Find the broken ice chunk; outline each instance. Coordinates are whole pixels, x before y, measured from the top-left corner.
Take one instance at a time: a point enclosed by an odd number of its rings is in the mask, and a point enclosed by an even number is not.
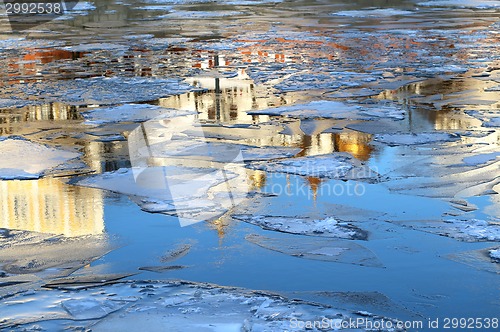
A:
[[[493,117],[488,120],[490,121],[485,122],[483,125],[486,127],[500,127],[500,117]]]
[[[383,267],[383,265],[375,255],[368,249],[356,243],[346,240],[337,240],[314,238],[292,237],[294,238],[271,238],[255,234],[251,234],[246,237],[246,240],[261,247],[293,256],[308,259],[358,265],[376,267]]]
[[[128,303],[126,302],[106,300],[100,300],[88,298],[79,298],[77,299],[70,299],[66,300],[61,303],[62,307],[75,319],[82,320],[95,319],[102,318],[113,312],[118,310],[125,306]]]
[[[79,153],[67,151],[50,147],[20,138],[15,137],[0,140],[0,179],[6,180],[19,179],[33,179],[40,178],[45,172],[58,166],[72,159],[79,157]]]
[[[367,240],[367,232],[362,230],[357,227],[347,223],[338,221],[331,217],[320,220],[315,220],[307,218],[278,216],[252,215],[243,215],[233,215],[234,219],[242,221],[262,227],[264,229],[288,233],[305,235],[329,237],[348,239],[356,239]]]
[[[306,176],[312,176],[322,178],[340,179],[344,180],[348,179],[372,182],[379,180],[379,174],[357,160],[347,153],[336,153],[333,154],[305,157],[268,162],[252,163],[249,167],[260,170],[271,172],[285,173]]]
[[[490,0],[441,0],[437,1],[428,1],[416,3],[420,6],[433,7],[443,7],[462,8],[485,9],[496,8],[500,8],[500,1]]]
[[[457,141],[460,137],[459,135],[441,132],[430,132],[428,133],[405,133],[383,134],[376,134],[373,140],[383,143],[394,146],[401,145],[414,145],[434,143]]]
[[[327,101],[324,100],[320,101],[313,101],[309,103],[265,109],[265,110],[246,112],[251,115],[279,115],[304,119],[321,117],[326,118],[347,119],[359,119],[360,117],[356,115],[358,109],[354,106],[349,105],[345,103],[336,101]]]
[[[159,106],[144,104],[124,104],[120,106],[93,109],[82,114],[88,124],[101,124],[121,122],[143,122],[157,117],[168,118],[191,114],[194,112],[187,111],[164,108]]]
[[[393,9],[395,8],[379,8],[377,9],[351,10],[332,13],[334,15],[340,16],[355,17],[383,17],[392,16],[409,15],[414,13],[412,11]]]
[[[463,158],[462,160],[464,164],[468,165],[475,166],[483,164],[496,160],[499,155],[500,157],[500,152],[491,152],[493,153],[488,153],[475,155]]]
[[[500,262],[500,248],[495,249],[489,250],[489,254],[491,258],[497,262]]]

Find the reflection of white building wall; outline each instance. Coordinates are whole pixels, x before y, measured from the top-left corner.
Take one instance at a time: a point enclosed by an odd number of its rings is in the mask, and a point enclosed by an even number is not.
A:
[[[78,187],[71,187],[56,179],[47,178],[39,180],[19,181],[0,181],[0,228],[23,230],[54,234],[63,234],[67,236],[75,236],[100,234],[104,232],[103,205],[102,193],[98,190]]]
[[[271,95],[267,95],[266,89],[257,87],[244,71],[240,70],[235,78],[194,77],[186,80],[192,85],[207,89],[211,92],[205,93],[193,92],[161,99],[159,104],[163,107],[196,111],[200,113],[198,119],[201,120],[216,120],[223,122],[254,123],[255,117],[247,114],[246,111],[266,108],[272,105],[280,106],[284,101]],[[259,121],[268,121],[268,116],[260,116]],[[221,93],[214,93],[217,87]],[[291,103],[292,99],[285,102]]]

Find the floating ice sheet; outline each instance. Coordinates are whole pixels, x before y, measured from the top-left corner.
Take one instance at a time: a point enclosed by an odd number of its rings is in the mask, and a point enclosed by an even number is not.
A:
[[[489,253],[490,257],[498,262],[500,262],[500,248],[496,248],[498,249],[493,249],[489,250]]]
[[[430,132],[428,133],[405,133],[383,134],[379,134],[375,135],[374,140],[380,142],[390,145],[414,145],[434,143],[451,142],[460,139],[460,135],[446,133],[442,132]]]
[[[255,234],[250,234],[245,238],[250,242],[270,250],[276,251],[293,256],[308,259],[318,260],[342,263],[366,266],[375,267],[383,267],[383,265],[375,255],[368,249],[356,243],[345,240],[336,240],[316,239],[299,237],[291,238],[271,238]]]
[[[417,4],[421,6],[434,7],[441,7],[462,8],[470,8],[483,9],[500,8],[500,1],[490,0],[437,0],[435,1],[430,1],[420,2]]]
[[[245,190],[246,178],[242,180],[242,176],[225,169],[198,168],[174,166],[159,166],[136,169],[119,169],[118,171],[105,173],[81,179],[76,184],[83,186],[102,189],[127,195],[144,210],[153,213],[162,213],[179,217],[180,224],[184,226],[196,222],[213,219],[219,217],[230,209],[235,203],[246,198],[247,192],[239,189],[242,185]]]
[[[372,170],[367,166],[360,162],[350,155],[346,153],[335,153],[331,154],[287,159],[270,162],[253,163],[249,167],[269,172],[273,172],[293,174],[305,176],[312,176],[321,178],[342,179],[362,180],[371,182],[380,180],[379,174]]]
[[[272,230],[286,233],[337,238],[348,239],[356,239],[367,240],[367,232],[364,231],[353,225],[346,222],[339,221],[334,218],[330,217],[320,220],[316,220],[311,218],[280,216],[256,215],[232,215],[234,219],[242,221],[259,226],[267,230]]]
[[[399,120],[404,118],[405,111],[396,106],[378,105],[368,105],[356,106],[338,101],[330,101],[322,100],[320,101],[314,101],[304,104],[300,104],[289,106],[285,106],[255,111],[248,112],[248,114],[255,115],[263,114],[264,115],[278,115],[302,119],[317,118],[350,119],[355,120],[369,120],[375,118],[389,118]]]
[[[493,152],[489,153],[479,154],[463,158],[463,163],[467,165],[479,165],[487,163],[495,160],[500,156],[500,152]]]
[[[332,15],[352,17],[382,17],[395,16],[410,15],[415,12],[410,11],[391,8],[379,8],[377,9],[351,10],[347,11],[341,11],[333,13]]]
[[[500,241],[500,224],[484,220],[470,218],[472,219],[448,219],[443,222],[435,221],[411,221],[407,222],[399,221],[395,223],[400,223],[415,229],[450,237],[469,242],[486,241]]]
[[[397,320],[377,315],[367,315],[360,310],[351,311],[333,308],[318,303],[290,299],[263,291],[256,292],[237,288],[228,288],[215,285],[190,283],[181,281],[161,282],[138,282],[117,284],[99,288],[79,291],[43,290],[34,291],[29,294],[17,294],[0,304],[0,310],[4,318],[0,323],[1,329],[30,328],[36,323],[37,329],[56,331],[68,329],[81,330],[92,329],[92,331],[140,330],[147,326],[149,331],[177,331],[181,325],[184,332],[213,331],[300,331],[304,329],[291,327],[291,321],[295,319],[305,322],[327,321],[331,329],[338,329],[350,321],[355,322],[357,318],[363,318],[358,328],[366,330],[368,324],[382,326],[381,321],[390,321],[395,327]],[[394,332],[403,331],[397,328],[389,330]]]
[[[91,104],[104,105],[110,105],[155,100],[160,98],[183,93],[191,89],[190,85],[177,79],[169,79],[112,77],[94,77],[96,78],[84,79],[61,80],[48,83],[46,82],[27,84],[15,84],[11,85],[12,91],[18,95],[30,100],[36,97],[35,103],[40,103],[59,102],[74,105],[87,105]]]
[[[19,138],[9,138],[0,141],[0,179],[6,180],[19,179],[36,179],[41,177],[46,172],[72,159],[79,157],[79,153],[58,149],[50,147]]]
[[[175,117],[183,115],[191,114],[194,112],[165,108],[158,106],[146,104],[124,104],[124,105],[107,108],[98,108],[82,113],[83,116],[88,124],[101,124],[121,122],[143,122],[160,116],[163,118]]]

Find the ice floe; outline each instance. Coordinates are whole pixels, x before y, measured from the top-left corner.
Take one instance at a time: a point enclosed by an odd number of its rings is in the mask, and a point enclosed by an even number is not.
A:
[[[62,80],[49,83],[17,84],[11,85],[11,89],[17,94],[27,99],[32,99],[35,95],[37,100],[30,103],[42,104],[52,102],[60,102],[72,105],[88,105],[92,104],[103,105],[111,105],[155,100],[160,98],[183,93],[192,89],[192,86],[177,79],[166,79],[144,78],[135,77],[131,78],[121,77],[94,77],[96,78],[84,79]]]
[[[500,241],[500,225],[496,223],[485,220],[479,219],[469,219],[465,220],[457,219],[449,219],[444,221],[447,223],[443,230],[444,231],[450,232],[450,235],[459,239],[468,240],[472,239],[484,241]]]
[[[182,331],[190,332],[209,331],[302,331],[306,324],[311,324],[311,328],[316,329],[313,322],[321,322],[331,330],[339,330],[346,326],[354,326],[362,330],[370,330],[370,326],[379,326],[378,331],[404,331],[396,325],[398,320],[374,314],[367,315],[361,310],[352,310],[336,309],[320,303],[288,298],[264,291],[254,291],[231,287],[224,287],[211,284],[193,283],[181,281],[157,282],[130,281],[107,286],[78,291],[50,290],[38,290],[27,294],[19,293],[0,304],[0,309],[4,318],[0,323],[1,329],[21,328],[33,328],[56,331],[68,329],[101,331],[118,330],[142,330],[146,324],[151,331],[175,331],[182,325]]]
[[[467,8],[485,9],[500,8],[500,1],[490,0],[437,0],[433,1],[428,1],[416,3],[420,6],[435,7]]]
[[[357,239],[366,240],[368,236],[366,232],[351,224],[346,222],[339,221],[332,217],[318,220],[316,219],[301,217],[276,216],[260,215],[232,215],[234,219],[242,221],[259,226],[267,230],[272,230],[286,233],[337,238],[348,239]]]
[[[253,115],[277,115],[301,119],[318,118],[348,119],[357,120],[367,120],[375,118],[388,118],[398,120],[404,119],[405,111],[396,106],[376,105],[378,104],[357,106],[338,101],[333,101],[322,100],[318,101],[313,101],[305,104],[301,104],[265,109],[266,110],[251,111],[246,113]]]
[[[273,172],[293,174],[305,176],[312,176],[321,178],[342,179],[348,179],[366,181],[371,182],[380,180],[380,175],[347,153],[333,153],[335,154],[322,155],[307,157],[301,157],[268,162],[252,163],[248,167],[269,172]]]
[[[460,139],[459,135],[441,132],[429,132],[425,133],[403,133],[381,134],[377,134],[374,136],[374,140],[383,143],[390,145],[415,145],[435,143],[452,142]]]
[[[376,9],[353,10],[345,11],[341,11],[332,13],[332,15],[352,17],[382,17],[395,16],[410,15],[415,12],[410,11],[391,8],[378,8]]]
[[[175,117],[194,113],[192,112],[166,108],[154,105],[144,104],[124,104],[124,105],[105,108],[98,108],[90,110],[91,111],[82,112],[83,117],[85,118],[87,123],[101,125],[101,124],[121,122],[142,122],[156,118],[161,116],[163,118]]]
[[[469,242],[500,241],[500,225],[494,221],[490,221],[482,219],[468,218],[464,218],[464,216],[457,216],[459,217],[450,218],[442,221],[434,220],[399,221],[392,221],[395,223],[404,225],[410,228],[457,239],[462,241]]]
[[[199,168],[194,168],[174,166],[158,166],[133,169],[120,169],[114,172],[109,172],[81,179],[75,183],[82,186],[102,189],[127,195],[144,210],[150,212],[167,214],[177,216],[182,225],[187,225],[192,223],[216,218],[228,211],[232,206],[246,197],[247,191],[238,189],[243,185],[243,189],[247,189],[245,179],[227,169]]]
[[[499,262],[500,262],[500,248],[496,248],[498,249],[493,249],[489,250],[489,254],[491,258]]]
[[[500,152],[493,152],[489,153],[479,154],[476,155],[465,157],[462,160],[464,164],[469,165],[479,165],[487,163],[495,160],[500,156]]]
[[[319,238],[289,237],[279,238],[262,236],[255,234],[250,234],[246,236],[246,240],[261,247],[296,257],[307,259],[317,260],[357,265],[375,267],[384,267],[380,261],[371,251],[357,243],[347,240],[335,240]]]
[[[20,138],[7,138],[0,141],[0,179],[6,180],[19,179],[36,179],[42,177],[48,171],[72,159],[79,157],[79,153],[54,148]]]

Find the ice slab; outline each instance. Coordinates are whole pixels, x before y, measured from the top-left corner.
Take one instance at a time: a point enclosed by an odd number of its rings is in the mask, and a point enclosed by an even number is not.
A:
[[[429,132],[425,133],[410,133],[376,134],[373,140],[383,143],[394,146],[401,145],[415,145],[435,143],[450,142],[455,141],[460,139],[459,135],[441,132]]]
[[[241,214],[231,216],[235,219],[259,226],[264,229],[294,234],[329,237],[335,238],[350,239],[366,240],[368,235],[366,231],[364,231],[349,223],[336,220],[335,218],[329,217],[321,220],[311,218],[282,216],[254,215]]]
[[[500,241],[500,225],[497,223],[485,220],[470,218],[472,219],[448,219],[441,222],[439,221],[394,221],[396,222],[411,227],[411,228],[454,238],[468,242],[491,241]]]
[[[491,258],[498,262],[500,262],[500,248],[495,249],[489,250],[489,254]]]
[[[149,331],[181,331],[186,332],[213,331],[303,331],[303,327],[295,327],[290,323],[295,320],[302,322],[327,321],[330,329],[336,330],[349,322],[361,318],[358,329],[366,329],[370,326],[383,326],[382,321],[390,321],[395,327],[397,320],[375,314],[368,314],[361,310],[348,310],[335,308],[316,302],[293,299],[263,291],[255,291],[209,284],[192,283],[183,281],[157,282],[134,281],[86,290],[73,291],[57,290],[37,290],[28,295],[20,293],[0,303],[0,310],[4,318],[0,323],[1,329],[30,329],[35,323],[38,330],[62,331],[67,329],[78,330],[91,330],[95,332],[141,330],[146,326]],[[403,330],[398,328],[380,330],[398,332]]]
[[[64,276],[87,264],[100,257],[115,247],[107,240],[105,236],[87,236],[68,238],[58,236],[28,232],[11,231],[8,233],[15,232],[14,242],[10,237],[5,238],[6,245],[1,242],[4,242],[0,236],[0,264],[3,271],[13,274],[34,274],[41,273],[45,275]],[[21,237],[22,241],[18,242]]]
[[[167,118],[180,116],[190,114],[194,112],[166,108],[158,106],[146,104],[125,104],[123,105],[105,108],[98,108],[90,110],[91,111],[82,112],[83,117],[86,119],[86,123],[93,124],[102,124],[122,122],[142,122],[159,117],[166,119]]]
[[[488,0],[437,0],[435,1],[428,1],[416,3],[420,6],[433,7],[442,7],[461,8],[484,9],[500,8],[500,1]]]
[[[499,274],[500,274],[500,257],[496,258],[490,253],[495,252],[496,249],[487,248],[487,249],[474,250],[470,251],[455,253],[446,256],[448,259],[464,264],[468,265],[477,269]]]
[[[340,11],[331,14],[337,16],[358,17],[380,17],[397,16],[410,15],[415,12],[410,11],[391,8],[378,8],[376,9],[353,10],[345,11]]]
[[[318,101],[314,101],[304,104],[300,104],[247,112],[249,115],[279,115],[289,117],[302,119],[319,118],[345,119],[358,120],[369,120],[375,118],[388,118],[398,120],[404,119],[405,111],[396,106],[382,105],[367,105],[356,106],[339,101],[333,101],[322,100]]]
[[[28,84],[12,84],[11,87],[12,92],[28,100],[34,100],[32,103],[44,104],[52,102],[59,102],[74,105],[112,105],[156,100],[160,98],[183,93],[192,89],[192,86],[178,79],[171,79],[112,77],[96,77],[88,79],[58,80],[58,81]]]
[[[69,299],[61,302],[61,306],[75,319],[79,320],[83,320],[96,319],[104,317],[111,313],[116,311],[120,309],[128,303],[124,301],[111,301],[101,300],[82,298],[74,299]]]
[[[300,237],[288,238],[271,238],[255,234],[251,234],[245,237],[250,242],[267,249],[279,252],[296,257],[317,260],[374,267],[383,267],[383,265],[375,255],[368,249],[356,243],[345,240],[333,240],[305,238]]]
[[[467,165],[479,165],[487,163],[495,160],[500,156],[500,152],[491,152],[493,153],[489,153],[479,154],[463,158],[463,163]]]
[[[160,166],[156,167],[148,167],[137,169],[120,169],[114,172],[109,172],[85,178],[77,181],[77,185],[107,190],[118,193],[127,195],[144,210],[153,213],[162,213],[179,217],[179,220],[183,226],[192,223],[216,218],[228,211],[236,201],[245,199],[247,192],[243,190],[239,190],[240,184],[245,184],[246,178],[242,179],[243,174],[239,175],[225,169],[201,168],[195,168],[176,166]]]
[[[379,174],[372,170],[367,166],[360,162],[350,155],[346,153],[333,153],[335,154],[322,155],[279,160],[278,161],[255,163],[251,164],[250,167],[268,172],[273,172],[293,174],[305,176],[311,176],[320,178],[343,179],[348,179],[372,182],[380,180]]]
[[[0,141],[0,179],[6,180],[19,179],[36,179],[42,177],[44,173],[72,159],[79,157],[79,153],[54,148],[19,138],[7,138]]]

